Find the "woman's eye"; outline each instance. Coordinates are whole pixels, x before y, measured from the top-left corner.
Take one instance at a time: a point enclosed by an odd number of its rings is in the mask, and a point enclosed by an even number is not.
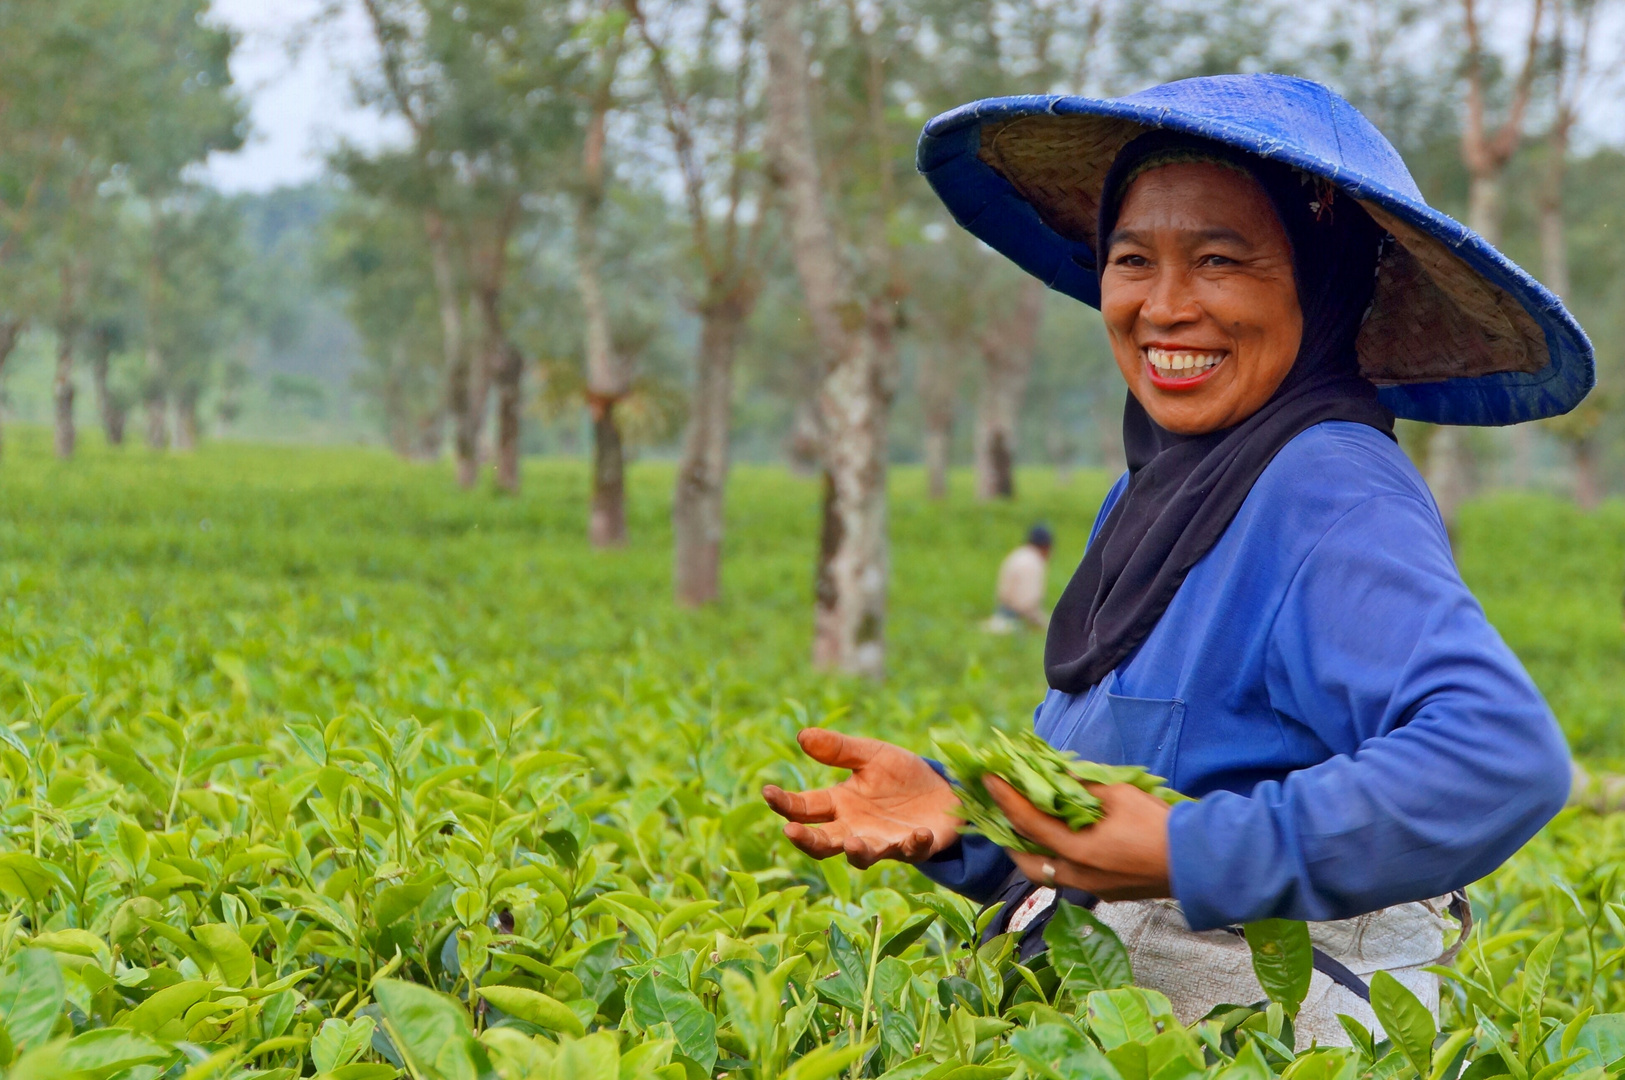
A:
[[[1234,264],[1234,260],[1219,254],[1209,254],[1204,256],[1200,259],[1199,264],[1205,266],[1224,266]]]
[[[1143,267],[1148,265],[1148,261],[1145,256],[1137,254],[1125,254],[1117,257],[1114,261],[1117,265],[1127,267]]]

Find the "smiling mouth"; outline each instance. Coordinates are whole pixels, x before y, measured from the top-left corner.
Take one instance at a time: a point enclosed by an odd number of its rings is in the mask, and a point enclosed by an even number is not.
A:
[[[1229,353],[1223,351],[1203,351],[1187,349],[1169,349],[1147,345],[1142,351],[1152,383],[1160,389],[1187,389],[1205,381],[1222,363]]]

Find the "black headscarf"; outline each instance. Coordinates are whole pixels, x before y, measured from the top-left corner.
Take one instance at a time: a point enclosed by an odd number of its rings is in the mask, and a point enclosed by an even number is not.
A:
[[[1257,412],[1233,427],[1198,436],[1180,436],[1158,425],[1130,392],[1125,405],[1123,431],[1130,476],[1127,488],[1102,525],[1053,612],[1045,649],[1046,676],[1052,689],[1079,694],[1103,679],[1137,648],[1156,625],[1191,568],[1217,542],[1276,453],[1306,428],[1327,420],[1353,421],[1393,435],[1393,416],[1377,399],[1375,386],[1359,374],[1355,340],[1372,295],[1383,232],[1354,200],[1325,180],[1223,144],[1160,129],[1138,137],[1119,153],[1104,183],[1097,237],[1104,250],[1131,180],[1150,168],[1186,161],[1209,161],[1240,170],[1256,179],[1270,199],[1290,240],[1304,331],[1297,359],[1279,388]],[[1107,252],[1097,252],[1097,270],[1104,271]]]

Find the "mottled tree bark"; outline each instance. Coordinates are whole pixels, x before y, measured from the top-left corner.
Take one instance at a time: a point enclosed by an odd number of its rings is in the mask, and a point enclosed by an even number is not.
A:
[[[729,465],[729,443],[734,364],[745,310],[741,297],[727,297],[707,305],[702,311],[702,327],[697,362],[697,383],[673,500],[674,554],[674,592],[679,605],[698,606],[714,602],[720,594],[721,549],[724,532],[724,498]]]
[[[465,489],[471,488],[477,480],[477,431],[471,415],[472,377],[469,351],[466,347],[461,293],[445,220],[439,212],[431,210],[424,213],[425,233],[430,253],[442,339],[443,360],[446,380],[445,400],[454,428],[454,451],[458,485]]]
[[[923,427],[922,440],[922,454],[927,474],[928,498],[941,500],[947,497],[958,370],[951,344],[947,342],[933,342],[927,344],[920,357],[917,379],[917,388],[921,403]]]
[[[97,332],[92,338],[91,373],[94,393],[106,440],[110,446],[123,446],[127,413],[124,404],[117,400],[110,387],[110,360],[113,348],[112,336],[104,332]]]
[[[1019,286],[1014,306],[1000,318],[992,319],[980,342],[983,364],[983,378],[979,400],[975,450],[978,499],[1011,498],[1015,495],[1014,466],[1019,411],[1029,378],[1043,310],[1045,287],[1038,279],[1026,275]]]
[[[198,397],[195,392],[187,391],[177,396],[175,403],[175,431],[174,444],[177,451],[188,452],[194,451],[198,445],[200,434],[200,425],[198,411]]]
[[[520,441],[524,362],[522,355],[507,334],[502,311],[502,298],[505,287],[507,246],[519,208],[515,200],[505,207],[493,224],[488,246],[476,270],[476,296],[484,332],[484,354],[480,369],[480,381],[470,406],[483,414],[487,387],[496,392],[496,420],[495,471],[498,490],[516,495],[520,482]]]
[[[589,539],[595,548],[623,547],[627,541],[624,499],[624,453],[616,408],[629,389],[629,372],[614,346],[607,297],[603,284],[598,225],[607,185],[606,163],[607,119],[611,104],[611,74],[615,63],[608,62],[594,97],[584,143],[582,176],[577,208],[577,253],[578,285],[584,310],[586,346],[586,387],[594,441]]]
[[[1469,174],[1468,225],[1492,244],[1499,247],[1504,210],[1502,192],[1504,173],[1520,143],[1535,76],[1546,0],[1533,0],[1522,70],[1516,77],[1505,118],[1491,131],[1486,116],[1486,79],[1483,42],[1476,0],[1462,0],[1463,26],[1466,37],[1466,115],[1461,134],[1461,156]],[[1473,492],[1476,471],[1463,432],[1443,427],[1432,436],[1428,457],[1431,467],[1427,477],[1448,530],[1454,531],[1457,509]],[[1528,429],[1516,426],[1511,433],[1515,476],[1525,483],[1531,471],[1532,445]]]
[[[0,322],[0,373],[3,373],[5,365],[15,347],[20,336],[23,325],[21,319],[8,319]],[[3,449],[3,443],[0,443],[0,449]]]
[[[591,402],[590,409],[593,431],[592,489],[588,537],[595,548],[608,548],[625,546],[626,535],[623,440],[615,412],[618,405],[618,398]]]
[[[75,386],[73,380],[73,356],[76,331],[71,324],[58,326],[57,337],[57,351],[53,385],[53,395],[55,418],[54,445],[57,458],[65,460],[73,456],[76,440],[74,413]]]
[[[146,351],[146,383],[143,396],[146,425],[146,441],[149,448],[156,450],[168,449],[169,443],[169,433],[163,357],[156,346],[149,344]]]
[[[813,658],[816,665],[878,678],[884,673],[884,634],[889,567],[886,531],[886,425],[892,394],[894,306],[889,297],[859,297],[851,270],[843,261],[821,182],[811,119],[808,62],[801,36],[802,5],[796,0],[764,0],[762,7],[769,61],[768,90],[773,178],[785,193],[791,251],[814,330],[826,359],[818,400],[824,435],[824,507],[816,580]]]

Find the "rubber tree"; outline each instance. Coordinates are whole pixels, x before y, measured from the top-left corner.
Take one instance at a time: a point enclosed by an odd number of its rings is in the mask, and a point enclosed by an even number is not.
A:
[[[625,24],[604,11],[606,28],[595,54],[585,104],[587,116],[580,154],[580,167],[575,186],[575,239],[578,282],[584,319],[586,402],[592,430],[591,490],[588,530],[591,544],[597,548],[618,548],[627,543],[625,500],[625,448],[617,410],[631,390],[630,364],[617,346],[613,330],[601,248],[602,215],[609,188],[608,121],[615,104],[615,79],[626,41]]]
[[[719,598],[735,362],[746,321],[754,309],[761,286],[765,214],[760,149],[762,130],[762,60],[755,7],[708,5],[700,26],[680,33],[689,4],[628,2],[681,179],[694,279],[692,306],[700,320],[689,414],[673,497],[673,581],[676,603],[693,608]]]
[[[1609,42],[1598,33],[1598,21],[1607,6],[1604,0],[1549,0],[1551,31],[1547,47],[1552,113],[1544,141],[1545,160],[1537,196],[1539,233],[1544,284],[1566,302],[1572,298],[1565,192],[1568,178],[1572,136],[1586,105],[1596,100],[1605,83],[1625,65],[1625,45]],[[1546,422],[1542,427],[1568,449],[1571,457],[1575,502],[1585,511],[1595,510],[1605,491],[1599,472],[1603,423],[1612,404],[1606,386],[1600,386],[1573,412]]]
[[[512,242],[525,223],[527,197],[549,186],[549,160],[572,129],[564,86],[577,62],[568,40],[575,27],[568,7],[497,0],[474,6],[434,0],[360,0],[378,49],[379,64],[361,96],[403,118],[412,136],[405,153],[364,154],[351,149],[336,160],[341,169],[370,193],[412,208],[420,218],[435,295],[445,387],[445,412],[452,423],[457,482],[472,488],[479,478],[482,430],[495,392],[497,488],[507,492],[518,491],[525,359],[508,332],[505,299],[513,268]]]
[[[1521,66],[1513,78],[1509,100],[1498,124],[1488,118],[1490,72],[1478,0],[1460,0],[1464,41],[1464,83],[1465,105],[1460,144],[1461,158],[1469,174],[1468,225],[1492,244],[1500,246],[1504,213],[1503,190],[1506,169],[1520,146],[1539,61],[1541,31],[1548,0],[1531,0]],[[1443,426],[1432,429],[1425,449],[1427,478],[1448,529],[1453,532],[1459,508],[1475,487],[1475,466],[1465,432],[1459,427]],[[1522,482],[1528,479],[1532,449],[1530,428],[1518,426],[1512,433],[1515,476]]]
[[[1009,499],[1015,496],[1014,464],[1017,439],[1017,422],[1031,371],[1041,325],[1047,287],[1038,279],[1025,274],[1004,308],[991,313],[979,340],[982,380],[979,396],[975,444],[977,495],[979,499]]]
[[[847,28],[859,47],[852,80],[858,105],[849,138],[862,141],[868,199],[864,212],[837,215],[832,209],[840,192],[821,170],[811,102],[812,76],[804,40],[803,3],[798,0],[764,0],[761,6],[768,56],[769,151],[773,180],[781,191],[791,252],[808,313],[824,357],[818,400],[823,436],[823,509],[815,581],[813,660],[816,666],[878,678],[883,674],[889,561],[886,527],[887,424],[894,391],[896,310],[904,289],[896,279],[885,226],[896,201],[889,138],[885,125],[886,63],[874,40],[878,28],[854,18]]]

